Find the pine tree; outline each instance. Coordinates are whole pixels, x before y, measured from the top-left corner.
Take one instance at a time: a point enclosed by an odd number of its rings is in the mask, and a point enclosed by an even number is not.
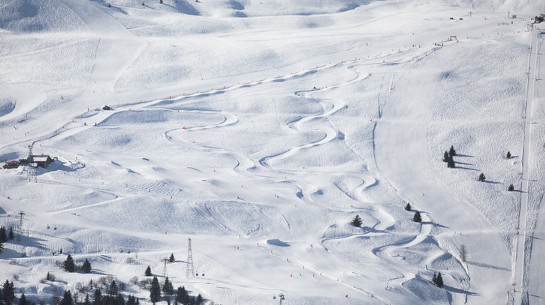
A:
[[[102,303],[102,295],[101,290],[97,288],[94,293],[94,299],[92,304],[95,305],[101,305]]]
[[[6,281],[3,285],[2,294],[2,300],[3,300],[5,304],[12,304],[12,303],[15,298],[14,291],[14,287],[13,282],[10,283],[7,279]]]
[[[200,293],[197,297],[196,302],[195,300],[195,305],[202,305],[204,301]]]
[[[150,290],[150,301],[154,304],[159,301],[160,301],[161,295],[161,290],[157,277],[154,277],[152,281],[151,287]]]
[[[171,263],[174,263],[175,262],[175,258],[172,252],[169,259],[170,264]]]
[[[406,212],[407,211],[411,211],[412,207],[411,207],[410,203],[407,203],[405,207]]]
[[[112,280],[112,281],[108,289],[108,294],[111,296],[117,296],[118,292],[118,288],[117,284],[115,280]]]
[[[75,264],[73,258],[72,259],[71,255],[68,255],[66,260],[65,260],[63,264],[64,268],[67,272],[74,272],[75,270]]]
[[[145,271],[145,276],[152,276],[152,274],[150,266],[148,266]]]
[[[173,287],[172,282],[169,281],[168,277],[166,277],[165,281],[162,288],[163,295],[167,296],[171,296],[173,293]]]
[[[24,293],[23,292],[19,300],[18,305],[27,305],[27,303],[26,298]]]
[[[449,158],[450,159],[449,155],[447,151],[444,152],[443,162],[448,162]]]
[[[414,222],[418,222],[420,223],[422,221],[420,212],[418,210],[414,215],[413,220]]]
[[[46,279],[48,281],[55,281],[56,279],[54,275],[49,272],[47,272]]]
[[[360,217],[358,216],[360,215],[356,215],[354,219],[352,220],[351,224],[356,227],[360,227],[362,225],[362,221]]]
[[[511,153],[508,151],[506,155],[507,159],[510,159],[511,157]]]
[[[134,296],[130,295],[129,295],[127,300],[126,305],[136,305],[136,300]]]
[[[481,173],[478,178],[478,179],[480,182],[484,182],[486,179],[485,175],[483,174],[485,173]]]
[[[85,259],[85,260],[82,266],[82,271],[85,273],[90,273],[91,271],[91,265],[89,261],[87,260],[89,259]]]
[[[89,296],[87,293],[83,304],[84,305],[91,305],[90,298],[89,300]]]
[[[117,294],[117,295],[114,300],[114,303],[118,305],[126,305],[125,302],[125,301],[122,295],[121,294]]]
[[[71,305],[75,304],[73,302],[72,296],[70,290],[66,290],[64,293],[63,299],[60,301],[59,305]]]
[[[13,227],[10,227],[8,235],[8,239],[11,240],[15,239],[14,238],[14,236]]]
[[[454,156],[449,156],[448,160],[447,161],[447,167],[450,168],[455,168],[455,163],[453,157]]]
[[[432,278],[432,283],[436,285],[437,279],[437,275],[435,271]]]
[[[451,157],[456,156],[456,151],[454,149],[453,145],[452,145],[449,151],[449,154]]]
[[[4,246],[3,242],[0,242],[0,252],[1,254],[4,250]]]
[[[512,184],[510,184],[508,188],[508,191],[514,191],[514,185]]]
[[[437,275],[436,282],[436,286],[440,288],[442,288],[444,285],[441,273],[439,272]]]
[[[1,227],[0,228],[0,243],[3,243],[7,241],[8,239],[6,228],[3,226]]]
[[[188,301],[188,295],[186,289],[185,291],[185,287],[178,287],[176,294],[175,301],[177,303],[187,305]]]

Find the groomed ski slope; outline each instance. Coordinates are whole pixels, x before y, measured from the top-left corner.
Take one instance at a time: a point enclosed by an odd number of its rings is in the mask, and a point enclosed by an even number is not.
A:
[[[31,144],[34,152],[59,158],[47,169],[36,169],[34,177],[24,168],[0,170],[0,224],[18,226],[18,212],[26,213],[18,242],[9,242],[0,257],[0,280],[10,279],[30,299],[52,299],[63,291],[111,275],[128,285],[124,293],[137,295],[145,304],[150,294],[129,282],[136,275],[142,281],[147,265],[163,282],[163,259],[173,253],[177,260],[166,268],[174,287],[182,286],[218,304],[276,304],[278,293],[285,293],[285,304],[541,304],[545,294],[540,286],[542,246],[543,150],[543,27],[529,27],[530,18],[545,10],[542,3],[527,1],[483,2],[234,1],[164,1],[166,4],[123,0],[109,2],[80,0],[7,1],[0,4],[0,131],[0,162],[25,157]],[[79,265],[87,258],[93,266],[92,274],[66,273],[55,264],[65,259],[58,250],[72,254]],[[197,277],[186,278],[187,238],[191,238]],[[453,144],[457,152],[455,169],[448,169],[441,158]],[[441,272],[446,285],[442,290],[429,283],[434,272]],[[349,224],[357,214],[363,219],[362,229]],[[47,272],[53,272],[59,281],[42,282]],[[459,250],[464,244],[468,251],[467,262],[461,260]],[[412,222],[414,211],[422,212],[423,223]],[[488,177],[485,183],[476,181],[481,171]],[[410,202],[413,212],[403,210]],[[515,192],[506,191],[514,183]]]

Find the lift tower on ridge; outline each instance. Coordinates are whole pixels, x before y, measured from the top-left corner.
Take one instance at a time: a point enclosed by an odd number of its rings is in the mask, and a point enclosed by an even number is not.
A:
[[[187,262],[186,277],[188,278],[192,278],[195,276],[195,272],[192,254],[191,238],[188,238],[188,253]]]

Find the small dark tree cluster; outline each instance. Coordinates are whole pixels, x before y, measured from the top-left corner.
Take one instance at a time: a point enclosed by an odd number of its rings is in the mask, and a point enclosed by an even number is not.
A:
[[[152,274],[150,266],[147,266],[146,270],[145,271],[145,276],[152,276]]]
[[[514,185],[512,184],[510,184],[508,188],[508,191],[514,191]]]
[[[175,258],[172,252],[171,254],[168,261],[170,262],[168,263],[174,263],[175,262]]]
[[[139,300],[130,294],[128,297],[126,302],[124,298],[118,291],[117,284],[115,281],[112,281],[107,289],[107,294],[102,294],[101,289],[97,288],[94,293],[94,301],[89,305],[139,305]]]
[[[9,282],[7,279],[6,281],[3,285],[1,291],[1,301],[0,303],[7,304],[12,304],[12,303],[15,298],[14,291],[15,291],[13,282]]]
[[[410,204],[411,203],[407,203],[405,207],[406,212],[407,211],[411,211],[412,209],[412,208]]]
[[[66,290],[64,293],[64,295],[59,304],[60,305],[74,305],[74,301],[71,294],[70,290]]]
[[[444,152],[443,161],[447,163],[447,167],[450,168],[455,168],[455,163],[453,158],[456,154],[456,151],[455,151],[453,146],[452,145],[448,153],[447,151]]]
[[[352,225],[356,227],[361,227],[362,223],[362,221],[360,217],[358,216],[360,215],[356,215],[352,221],[351,222]]]
[[[166,277],[165,281],[162,287],[162,291],[165,298],[167,302],[167,304],[170,304],[171,301],[171,297],[174,293],[172,282],[169,281],[168,277]]]
[[[434,273],[433,278],[432,276],[432,281],[437,287],[442,288],[444,285],[441,273],[440,272],[438,273]]]
[[[0,228],[0,243],[4,243],[7,242],[8,238],[7,231],[5,227],[3,226],[1,227]]]
[[[89,259],[85,259],[84,263],[82,264],[81,269],[84,273],[90,273],[91,271],[91,265],[89,261],[87,260]]]
[[[420,223],[422,220],[421,215],[419,211],[416,211],[413,217],[413,221],[416,222]]]
[[[150,301],[154,304],[160,301],[161,295],[161,290],[157,277],[153,277],[152,283],[150,289]]]
[[[10,227],[8,235],[8,239],[11,240],[15,239],[14,238],[14,236],[13,227]]]
[[[506,158],[509,159],[510,159],[512,155],[511,154],[509,150],[506,155]]]
[[[46,280],[49,281],[55,281],[56,279],[54,275],[52,273],[48,272],[47,271]]]
[[[27,305],[29,304],[26,299],[26,297],[24,293],[22,293],[21,297],[19,299],[18,305]]]
[[[75,264],[73,258],[72,259],[71,255],[68,255],[66,259],[63,264],[64,269],[68,272],[74,272],[75,270]]]
[[[486,178],[484,174],[485,173],[481,173],[478,178],[478,181],[483,182],[485,182]]]

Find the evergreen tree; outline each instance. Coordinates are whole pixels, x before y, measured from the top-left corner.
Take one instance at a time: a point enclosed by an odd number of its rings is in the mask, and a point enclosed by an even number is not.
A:
[[[94,293],[94,299],[92,304],[95,305],[101,305],[102,303],[102,294],[100,289],[98,288],[97,288]]]
[[[420,212],[418,211],[414,214],[413,221],[416,222],[420,222],[422,221]]]
[[[155,277],[153,278],[150,290],[150,301],[154,304],[159,301],[160,301],[161,295],[161,290],[157,277],[153,276]]]
[[[202,305],[204,301],[201,295],[202,294],[199,294],[196,299],[195,304],[196,305]]]
[[[356,227],[360,227],[362,225],[362,221],[360,217],[358,216],[360,215],[356,215],[354,219],[352,220],[351,224]]]
[[[170,296],[174,293],[173,288],[172,282],[169,281],[168,277],[166,277],[165,281],[162,288],[162,291],[165,296],[169,296],[169,300],[170,298]]]
[[[185,305],[187,305],[188,301],[188,294],[184,287],[178,287],[176,294],[175,301],[175,303],[179,303]]]
[[[455,151],[453,146],[452,145],[449,151],[449,154],[451,157],[456,156],[456,151]]]
[[[89,300],[89,296],[87,293],[83,304],[84,305],[91,305],[90,298]]]
[[[3,226],[1,227],[0,228],[0,243],[3,243],[7,241],[8,239],[6,228]]]
[[[8,235],[8,239],[11,240],[15,239],[14,238],[14,236],[13,227],[10,227]]]
[[[436,285],[437,279],[437,274],[435,271],[432,278],[432,283]]]
[[[172,252],[169,259],[170,264],[171,263],[174,263],[175,262],[175,258]]]
[[[449,162],[447,161],[451,158],[450,157],[447,151],[444,152],[443,162]]]
[[[63,299],[60,301],[59,305],[72,305],[74,304],[70,290],[66,290],[64,293]]]
[[[82,271],[85,273],[90,273],[91,269],[91,265],[89,261],[87,260],[89,259],[85,259],[85,260],[82,266]]]
[[[447,167],[450,168],[455,168],[455,164],[454,160],[452,156],[449,156],[448,160],[447,161]]]
[[[28,304],[26,300],[25,294],[23,292],[19,300],[18,305],[26,305]]]
[[[508,191],[514,191],[514,185],[512,184],[510,184],[509,188],[508,186]]]
[[[411,211],[412,207],[411,207],[410,203],[407,203],[405,207],[406,212],[407,211]]]
[[[508,151],[506,155],[507,159],[510,159],[511,157],[511,153]]]
[[[483,174],[485,173],[481,173],[478,178],[479,181],[484,182],[486,179],[485,175]]]
[[[0,242],[0,252],[1,254],[4,250],[4,246],[3,242]]]
[[[49,272],[47,272],[46,279],[48,281],[55,281],[56,279],[54,275]]]
[[[436,282],[436,286],[440,288],[442,288],[444,284],[443,281],[441,273],[439,272],[437,275]]]
[[[118,288],[117,284],[115,280],[112,280],[112,281],[108,289],[108,294],[111,296],[117,296],[118,292]]]
[[[65,260],[63,264],[64,268],[67,272],[74,272],[75,270],[75,264],[73,258],[72,259],[71,255],[68,255],[66,260]]]
[[[114,300],[113,300],[115,304],[120,305],[126,305],[125,301],[122,295],[121,294],[117,294],[117,295]]]
[[[148,266],[145,271],[145,276],[152,276],[152,274],[150,266]]]
[[[134,296],[130,295],[129,295],[127,300],[126,305],[136,305],[136,300]]]
[[[15,298],[14,291],[14,287],[13,282],[10,283],[7,279],[6,281],[3,285],[2,294],[2,300],[3,300],[5,304],[12,304],[12,303]]]

